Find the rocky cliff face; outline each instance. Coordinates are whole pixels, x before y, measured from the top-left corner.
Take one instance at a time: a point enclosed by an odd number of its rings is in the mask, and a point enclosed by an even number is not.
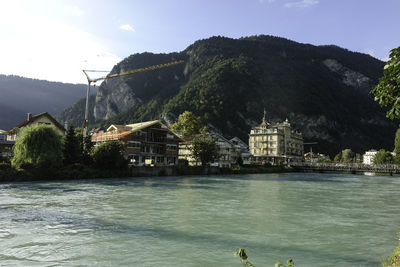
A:
[[[94,118],[102,120],[105,119],[109,119],[133,107],[142,103],[141,99],[135,96],[133,89],[129,87],[129,85],[124,82],[120,82],[114,79],[111,79],[102,84],[102,86],[96,95],[94,108],[93,110]]]
[[[349,147],[358,152],[373,148],[383,148],[392,150],[393,136],[398,124],[385,118],[385,112],[373,100],[369,92],[374,86],[383,72],[384,63],[367,55],[356,53],[334,46],[315,46],[298,43],[281,38],[269,36],[255,36],[237,39],[218,37],[197,41],[182,52],[167,54],[155,54],[147,53],[133,55],[125,59],[114,68],[113,73],[126,70],[183,59],[185,64],[108,81],[101,85],[92,106],[92,115],[102,126],[107,126],[111,123],[129,123],[160,118],[172,123],[182,111],[189,110],[200,116],[208,124],[227,136],[238,136],[246,142],[251,127],[260,123],[264,108],[266,109],[271,122],[281,121],[287,118],[295,128],[303,132],[306,141],[315,141],[319,144],[313,148],[317,151],[335,154],[340,150]],[[73,116],[74,112],[71,108],[64,119]]]

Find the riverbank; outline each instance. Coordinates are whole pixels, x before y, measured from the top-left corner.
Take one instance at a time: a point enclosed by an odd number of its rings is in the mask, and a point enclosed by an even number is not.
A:
[[[18,170],[7,165],[2,165],[0,168],[0,182],[24,182],[50,180],[78,180],[85,179],[108,178],[121,178],[138,177],[161,176],[205,175],[217,175],[240,174],[267,173],[275,173],[292,172],[293,168],[282,166],[263,166],[255,165],[237,168],[224,168],[205,166],[162,166],[152,167],[148,166],[132,167],[124,169],[96,169],[96,168],[80,164],[75,164],[57,169],[39,168],[22,169]]]

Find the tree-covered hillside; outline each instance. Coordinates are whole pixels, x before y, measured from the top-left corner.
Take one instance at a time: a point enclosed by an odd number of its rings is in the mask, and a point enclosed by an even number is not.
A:
[[[336,46],[317,46],[302,44],[282,38],[269,36],[253,36],[237,39],[215,37],[197,41],[180,53],[162,54],[143,53],[133,55],[125,59],[113,69],[112,73],[181,59],[185,59],[185,64],[111,80],[102,84],[91,108],[91,112],[98,125],[106,126],[112,123],[130,123],[162,117],[171,123],[183,111],[188,110],[201,117],[203,121],[228,136],[238,136],[247,142],[249,132],[252,126],[259,124],[265,107],[270,122],[280,121],[288,118],[294,128],[302,131],[306,141],[316,141],[320,143],[313,149],[333,155],[348,146],[358,153],[373,148],[393,149],[393,138],[397,124],[385,118],[385,111],[378,106],[369,92],[377,83],[383,72],[384,63],[368,55],[352,52]],[[79,117],[78,106],[60,114],[61,120],[70,120]]]

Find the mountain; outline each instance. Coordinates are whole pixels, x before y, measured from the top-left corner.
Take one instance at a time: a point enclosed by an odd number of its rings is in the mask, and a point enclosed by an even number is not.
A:
[[[197,41],[182,52],[166,54],[141,53],[129,56],[114,67],[111,73],[117,73],[131,69],[183,59],[185,64],[108,80],[102,83],[96,95],[90,99],[90,121],[102,126],[107,126],[112,123],[130,123],[162,117],[168,122],[173,122],[184,110],[189,110],[201,117],[205,123],[227,136],[237,136],[247,142],[251,127],[260,123],[265,107],[270,122],[282,121],[288,118],[294,128],[303,132],[305,142],[318,142],[314,150],[332,155],[345,148],[350,148],[359,153],[371,148],[393,149],[393,139],[398,123],[385,118],[385,111],[375,103],[370,92],[383,74],[384,62],[365,54],[350,51],[333,45],[325,46],[318,46],[303,44],[277,37],[261,35],[234,39],[222,37],[214,37]],[[84,103],[80,101],[58,115],[61,121],[67,120],[77,123],[83,120]]]
[[[71,84],[26,78],[12,75],[0,75],[0,109],[2,112],[2,116],[0,116],[0,129],[7,130],[26,119],[27,113],[37,114],[44,112],[48,112],[53,115],[55,115],[86,95],[86,85],[80,84]]]

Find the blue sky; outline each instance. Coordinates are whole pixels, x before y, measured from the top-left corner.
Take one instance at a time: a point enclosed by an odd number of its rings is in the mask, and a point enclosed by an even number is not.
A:
[[[158,53],[164,53],[183,50],[196,40],[218,35],[236,38],[258,34],[268,34],[287,38],[300,42],[318,45],[325,44],[334,44],[351,50],[369,54],[380,59],[387,59],[390,49],[400,46],[400,0],[203,0],[67,0],[0,0],[0,60],[0,74],[14,74],[34,78],[77,83],[85,83],[85,78],[81,70],[89,68],[110,70],[112,66],[131,54],[146,51]]]

